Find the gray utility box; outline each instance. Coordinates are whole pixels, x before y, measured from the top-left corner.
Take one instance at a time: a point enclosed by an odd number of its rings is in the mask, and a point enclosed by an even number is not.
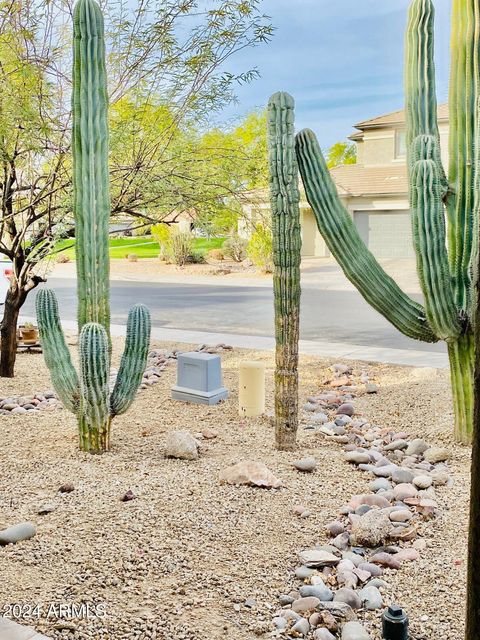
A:
[[[177,372],[177,384],[172,387],[172,398],[186,402],[212,405],[228,397],[228,390],[222,386],[221,356],[206,353],[192,352],[178,355]]]

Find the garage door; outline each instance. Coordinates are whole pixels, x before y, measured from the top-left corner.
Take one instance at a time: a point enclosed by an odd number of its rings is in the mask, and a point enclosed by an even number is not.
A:
[[[354,220],[358,230],[363,240],[368,247],[377,258],[410,258],[414,257],[414,251],[412,241],[411,219],[409,212],[354,212]]]

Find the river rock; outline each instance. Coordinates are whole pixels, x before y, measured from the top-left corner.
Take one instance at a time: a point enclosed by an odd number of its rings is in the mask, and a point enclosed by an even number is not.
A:
[[[330,536],[335,537],[341,534],[345,531],[345,528],[343,524],[339,521],[333,521],[327,525],[326,529]]]
[[[371,461],[369,454],[366,452],[354,451],[350,451],[345,454],[345,460],[350,463],[359,465],[360,464],[369,464]]]
[[[385,451],[390,451],[405,450],[408,446],[408,442],[402,439],[398,439],[384,446]]]
[[[396,500],[403,501],[408,498],[414,498],[418,495],[418,491],[412,484],[406,483],[400,483],[395,486],[394,491],[394,495]]]
[[[220,484],[243,485],[247,485],[265,488],[278,488],[282,486],[282,482],[261,462],[247,461],[243,461],[225,469],[220,472]]]
[[[342,602],[350,606],[354,610],[358,609],[362,606],[362,602],[359,596],[353,589],[342,587],[335,592],[334,597],[334,602]]]
[[[388,538],[391,527],[391,523],[387,514],[380,510],[372,509],[360,518],[353,528],[352,532],[355,543],[360,546],[375,547],[383,543]]]
[[[408,445],[407,449],[405,451],[406,456],[416,455],[421,455],[430,447],[424,440],[420,439],[413,439]]]
[[[313,549],[309,549],[301,552],[299,554],[300,559],[303,564],[308,567],[318,567],[335,566],[340,562],[340,558],[326,551],[322,550]]]
[[[300,587],[299,591],[301,598],[311,596],[318,598],[321,601],[329,601],[333,600],[333,592],[322,582],[321,584],[307,585]]]
[[[374,492],[376,493],[380,491],[387,491],[392,489],[392,485],[388,479],[384,478],[377,478],[370,483],[370,489]]]
[[[292,627],[291,629],[292,635],[296,636],[297,634],[300,635],[306,636],[309,632],[310,630],[310,626],[309,621],[304,618],[302,618],[296,622]]]
[[[319,628],[317,629],[316,629],[313,636],[314,640],[335,640],[335,636],[326,628]]]
[[[425,451],[424,456],[425,460],[430,463],[434,464],[448,460],[450,456],[448,449],[441,447],[431,447]]]
[[[420,489],[424,490],[429,488],[433,483],[433,481],[431,477],[426,475],[418,475],[420,476],[416,476],[413,480],[413,484],[419,489]]]
[[[317,465],[316,459],[312,457],[307,457],[295,461],[291,464],[299,471],[309,473],[314,471]]]
[[[307,611],[314,610],[320,603],[319,598],[311,596],[303,597],[296,600],[292,603],[292,610],[297,613],[303,613]]]
[[[358,567],[358,569],[369,573],[371,576],[376,577],[383,575],[383,570],[379,565],[368,562],[362,562]]]
[[[392,555],[388,553],[384,552],[379,552],[370,558],[370,563],[380,565],[381,567],[393,569],[399,569],[402,563]]]
[[[295,574],[297,578],[304,580],[309,578],[314,575],[315,575],[316,571],[316,570],[303,565],[298,567],[295,571]]]
[[[374,586],[367,586],[360,590],[358,594],[361,601],[364,607],[368,610],[373,610],[380,609],[383,605],[383,599],[381,594],[379,590]]]
[[[30,522],[24,522],[12,526],[0,531],[0,545],[14,544],[21,541],[29,539],[36,535],[36,526]]]
[[[407,469],[401,467],[397,467],[392,473],[391,480],[396,484],[407,483],[411,483],[414,478],[414,473]]]
[[[397,465],[389,464],[388,465],[378,466],[380,467],[375,467],[371,469],[372,473],[377,477],[389,478],[391,477],[394,470],[398,468]]]
[[[349,403],[342,403],[338,408],[336,412],[336,414],[341,415],[343,414],[351,417],[352,416],[354,415],[355,411],[353,404]]]
[[[196,460],[199,456],[199,452],[200,442],[187,431],[173,431],[168,434],[165,446],[165,456],[168,457],[186,460]]]
[[[341,640],[371,640],[370,636],[363,626],[358,622],[354,621],[350,621],[343,626],[342,631]]]
[[[392,522],[401,523],[408,522],[412,517],[412,512],[407,509],[396,509],[390,513],[389,517]]]

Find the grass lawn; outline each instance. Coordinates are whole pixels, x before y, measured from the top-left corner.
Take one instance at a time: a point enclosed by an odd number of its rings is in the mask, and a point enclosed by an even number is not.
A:
[[[110,238],[110,259],[122,259],[126,258],[127,254],[136,254],[139,259],[146,258],[154,258],[158,256],[159,252],[159,246],[152,236],[138,237]],[[194,250],[203,254],[212,249],[220,248],[226,239],[222,237],[220,238],[194,238]],[[56,251],[64,249],[63,253],[73,260],[75,260],[74,239],[67,239],[57,243]]]

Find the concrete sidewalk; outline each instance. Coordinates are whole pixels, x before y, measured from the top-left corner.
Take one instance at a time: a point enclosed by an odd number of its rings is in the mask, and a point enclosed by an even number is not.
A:
[[[34,628],[21,625],[5,617],[0,617],[0,640],[49,640],[48,637],[37,632]]]
[[[329,357],[341,360],[359,360],[417,367],[449,368],[447,352],[435,352],[419,350],[372,347],[347,343],[320,341],[300,340],[299,345],[300,354],[322,357]],[[237,348],[241,348],[264,351],[273,351],[275,347],[275,341],[273,337],[172,329],[163,327],[152,327],[152,339],[159,341],[174,342],[188,344],[213,344],[225,343]],[[111,324],[111,335],[119,337],[126,335],[126,325]],[[77,331],[77,323],[73,321],[62,321],[63,327],[69,331]],[[35,318],[22,318],[26,321],[36,322]]]

